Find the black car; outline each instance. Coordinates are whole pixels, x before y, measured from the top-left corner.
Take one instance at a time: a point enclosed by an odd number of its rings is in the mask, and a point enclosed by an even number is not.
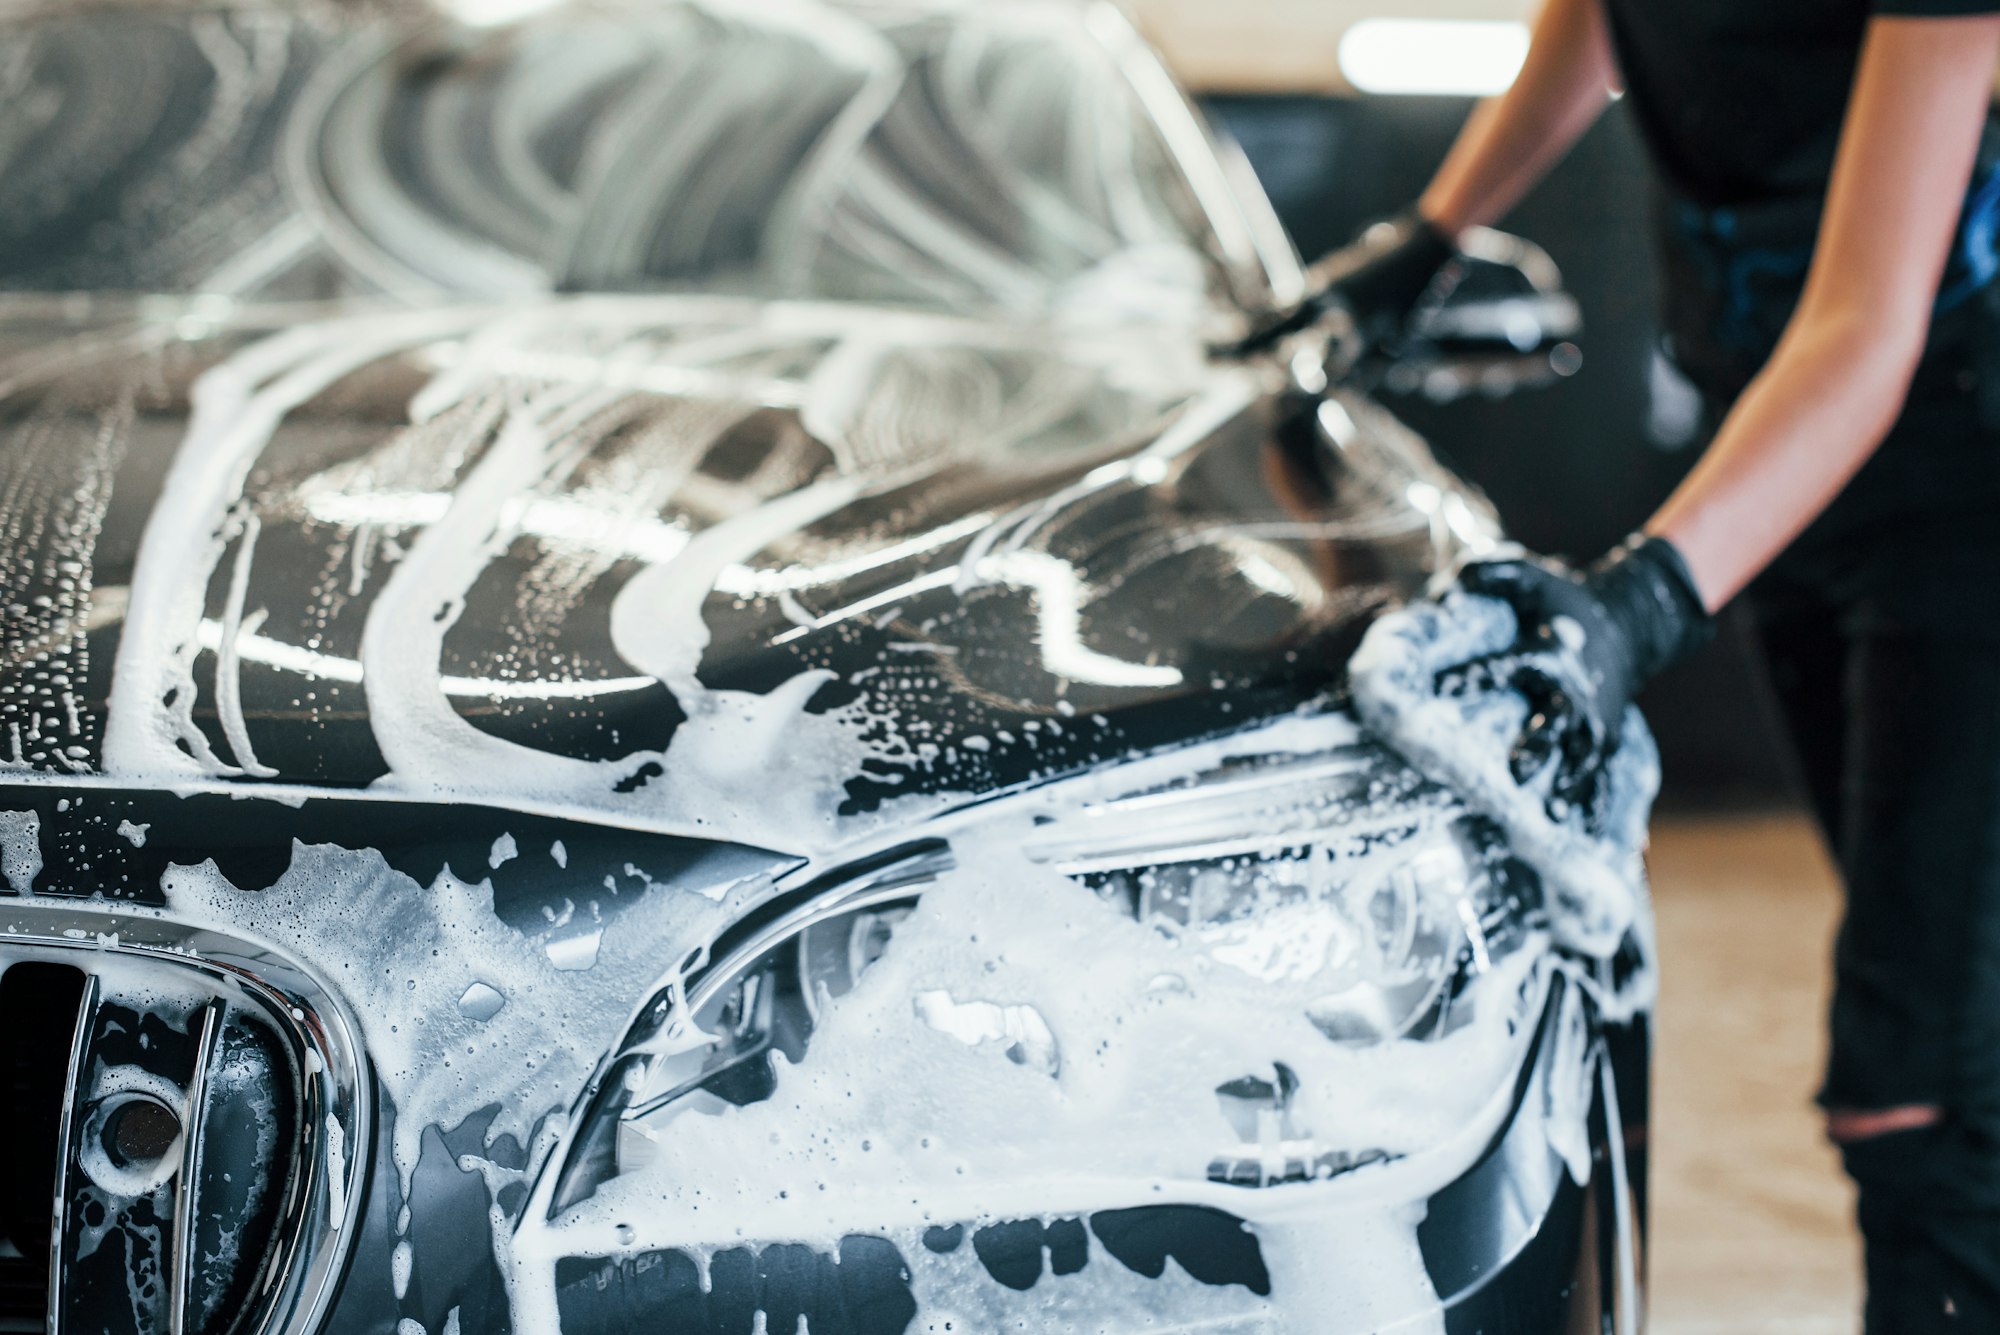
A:
[[[1493,825],[1361,734],[1345,705],[1343,666],[1371,618],[1500,533],[1488,508],[1370,396],[1334,325],[1249,360],[1210,352],[1301,293],[1307,280],[1261,194],[1113,9],[1066,3],[463,3],[439,9],[294,2],[19,6],[0,25],[0,880],[0,1040],[11,1146],[0,1176],[0,1329],[59,1332],[733,1332],[1636,1332],[1642,1305],[1649,948],[1645,916],[1608,955],[1562,945],[1538,880]],[[1573,314],[1531,254],[1434,317],[1432,381],[1464,387],[1518,365]]]

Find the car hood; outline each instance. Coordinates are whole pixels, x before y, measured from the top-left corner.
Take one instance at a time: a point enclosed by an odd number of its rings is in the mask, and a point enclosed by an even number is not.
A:
[[[1289,394],[1275,369],[1212,365],[1185,337],[1005,326],[864,308],[657,297],[570,299],[422,312],[14,302],[0,316],[0,784],[476,804],[797,852],[825,848],[916,804],[931,808],[1291,710],[1333,688],[1360,625],[1491,525],[1410,436],[1366,401]]]

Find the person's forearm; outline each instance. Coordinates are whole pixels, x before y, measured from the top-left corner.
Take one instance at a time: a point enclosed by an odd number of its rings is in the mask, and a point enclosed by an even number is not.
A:
[[[1548,0],[1536,20],[1528,58],[1509,91],[1478,106],[1418,204],[1419,213],[1451,235],[1501,218],[1541,177],[1602,113],[1618,75],[1601,0]]]
[[[1728,602],[1829,504],[1880,443],[1898,416],[1923,342],[1922,328],[1888,331],[1860,316],[1807,323],[1788,339],[1735,406],[1706,454],[1645,529],[1670,541],[1682,554],[1707,607],[1713,612]]]
[[[1709,451],[1646,528],[1678,548],[1709,610],[1727,603],[1829,504],[1895,424],[1927,337],[1934,299],[1985,120],[1995,59],[2000,57],[2000,17],[1879,19],[1871,20],[1813,261],[1801,302],[1770,362],[1728,416]]]

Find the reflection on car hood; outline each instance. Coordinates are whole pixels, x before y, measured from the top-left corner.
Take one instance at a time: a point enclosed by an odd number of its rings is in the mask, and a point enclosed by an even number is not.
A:
[[[894,802],[978,793],[1291,709],[1330,685],[1364,616],[1436,566],[1447,482],[1361,402],[1326,404],[1347,435],[1339,451],[1285,444],[1285,403],[1255,371],[1210,367],[1184,339],[1098,338],[831,306],[600,297],[509,308],[204,321],[197,311],[63,328],[25,315],[0,325],[7,446],[0,464],[0,762],[14,781],[459,800],[794,850],[821,846]]]

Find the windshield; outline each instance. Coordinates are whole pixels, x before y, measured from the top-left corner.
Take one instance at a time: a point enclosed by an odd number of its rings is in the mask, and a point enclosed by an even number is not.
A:
[[[1267,278],[1240,237],[1218,239],[1216,163],[1180,100],[1159,97],[1157,66],[1114,13],[1059,2],[852,8],[769,0],[763,3],[565,4],[498,27],[307,8],[74,13],[27,18],[0,29],[0,287],[34,291],[138,291],[266,297],[517,295],[548,291],[705,290],[752,296],[867,301],[1036,318],[1191,320],[1206,310],[1263,303]]]

